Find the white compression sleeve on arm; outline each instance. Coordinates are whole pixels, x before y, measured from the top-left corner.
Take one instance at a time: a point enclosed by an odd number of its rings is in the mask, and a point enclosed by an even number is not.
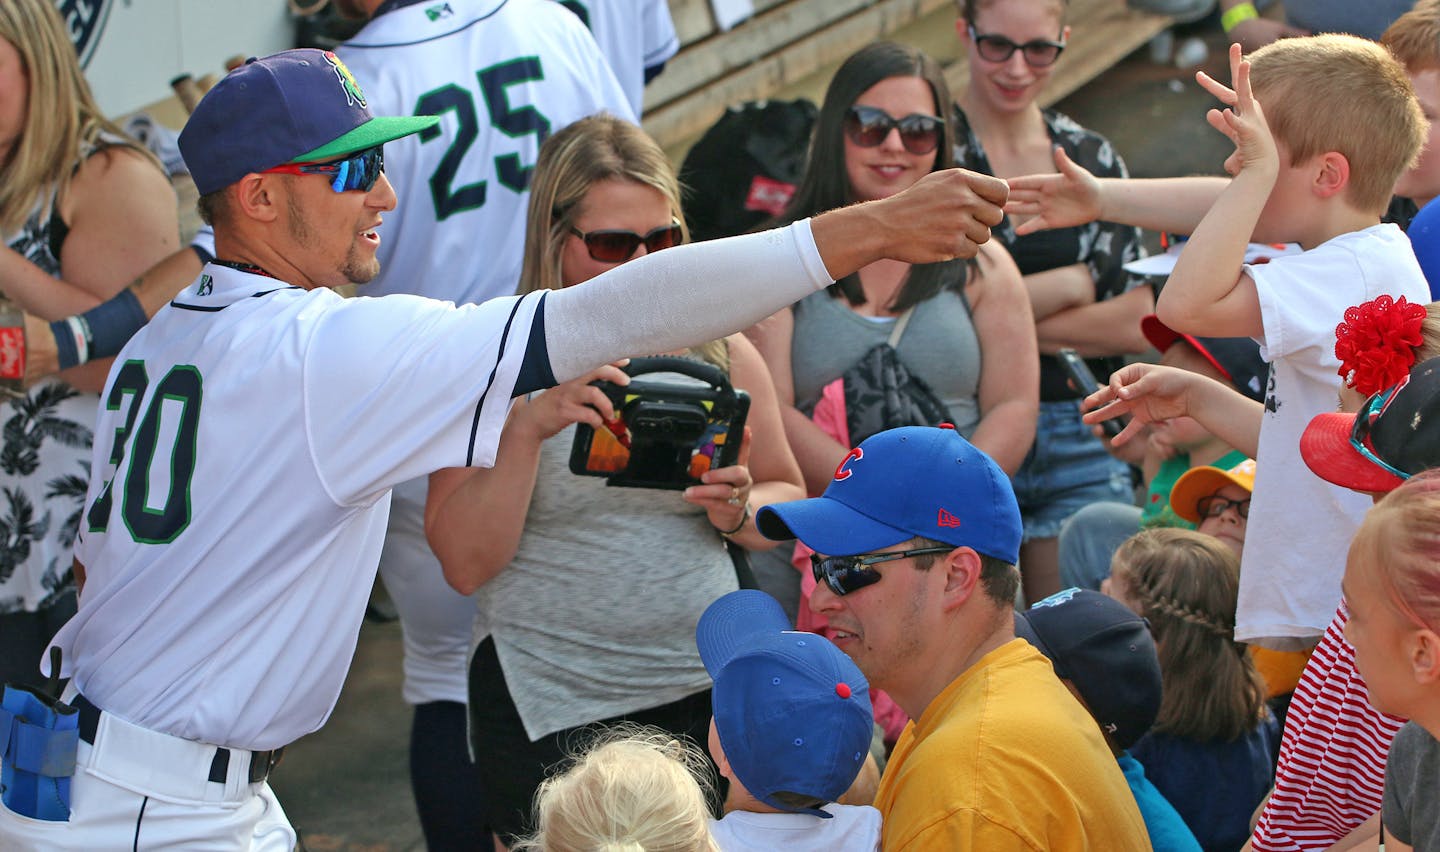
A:
[[[556,382],[565,382],[619,358],[661,353],[681,349],[738,332],[809,294],[832,283],[811,233],[809,220],[802,220],[785,228],[672,248],[619,266],[585,283],[548,294],[544,305],[545,339]]]

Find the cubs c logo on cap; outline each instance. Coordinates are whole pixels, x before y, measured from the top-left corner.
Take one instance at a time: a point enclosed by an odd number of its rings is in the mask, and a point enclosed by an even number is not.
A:
[[[852,461],[857,461],[863,458],[864,454],[863,449],[857,447],[850,450],[846,456],[837,467],[833,479],[836,481],[843,481],[849,478],[853,475],[853,471],[849,466]]]
[[[347,98],[347,107],[357,104],[363,108],[368,108],[365,97],[358,83],[349,70],[333,52],[325,51],[324,55],[327,61],[334,67],[338,79]]]

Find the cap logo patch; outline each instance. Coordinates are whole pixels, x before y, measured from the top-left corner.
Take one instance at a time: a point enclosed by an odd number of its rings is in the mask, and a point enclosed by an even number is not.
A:
[[[324,55],[326,59],[334,68],[341,86],[345,93],[348,106],[353,106],[357,104],[363,108],[368,108],[365,97],[358,83],[350,71],[338,57],[332,52],[326,51]]]
[[[943,508],[939,508],[937,516],[937,523],[939,527],[954,528],[962,527],[962,522],[960,518]]]
[[[857,461],[863,459],[864,453],[862,448],[857,447],[850,450],[846,456],[837,467],[834,476],[834,481],[843,481],[849,478],[854,473],[849,464],[853,461]]]
[[[1067,602],[1074,598],[1080,592],[1079,588],[1072,587],[1053,594],[1033,604],[1030,608],[1035,609],[1058,606]]]

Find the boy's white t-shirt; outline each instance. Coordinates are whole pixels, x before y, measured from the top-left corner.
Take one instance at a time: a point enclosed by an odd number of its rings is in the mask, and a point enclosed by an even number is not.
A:
[[[726,814],[724,818],[710,823],[712,836],[721,852],[773,852],[778,849],[793,852],[833,852],[837,850],[864,852],[880,849],[882,817],[875,807],[842,805],[831,803],[821,808],[832,815],[828,820],[809,814],[785,813],[762,813],[736,810]]]
[[[1235,638],[1279,649],[1300,649],[1314,644],[1330,621],[1341,599],[1340,582],[1350,541],[1372,500],[1367,496],[1325,482],[1310,471],[1299,454],[1300,435],[1314,415],[1337,410],[1340,364],[1334,353],[1335,331],[1347,308],[1386,294],[1420,304],[1429,302],[1429,288],[1406,235],[1391,223],[1341,235],[1311,250],[1244,267],[1256,284],[1264,330],[1260,353],[1271,365],[1258,449],[1256,477],[1243,556]]]

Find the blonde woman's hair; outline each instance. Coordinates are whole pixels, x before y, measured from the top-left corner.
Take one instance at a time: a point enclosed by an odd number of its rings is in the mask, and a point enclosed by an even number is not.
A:
[[[534,807],[538,830],[512,848],[516,852],[710,852],[716,849],[709,831],[710,811],[706,801],[711,788],[705,756],[693,745],[657,728],[626,724],[603,731],[564,773],[547,778],[536,792]]]
[[[1397,178],[1416,162],[1429,128],[1404,68],[1385,48],[1368,40],[1348,35],[1328,34],[1275,41],[1250,55],[1253,90],[1275,139],[1285,146],[1294,165],[1331,151],[1341,153],[1349,163],[1350,175],[1345,197],[1354,208],[1379,215],[1388,206]]]
[[[17,50],[28,80],[28,101],[22,130],[0,168],[0,232],[11,233],[20,228],[38,200],[53,184],[64,193],[84,152],[103,143],[102,136],[126,139],[120,128],[103,116],[82,73],[75,50],[53,0],[3,0],[0,4],[0,36]],[[147,150],[132,144],[159,168],[160,164]]]
[[[1440,470],[1433,469],[1412,476],[1382,499],[1370,510],[1351,544],[1351,554],[1365,560],[1377,569],[1373,576],[1382,584],[1387,598],[1396,611],[1417,625],[1440,633]]]
[[[1265,712],[1266,687],[1244,644],[1233,639],[1240,559],[1217,539],[1193,531],[1173,528],[1154,528],[1139,533],[1121,544],[1112,561],[1112,577],[1119,580],[1149,620],[1156,642],[1162,673],[1163,699],[1153,730],[1202,742],[1234,740],[1252,730]]]
[[[580,212],[580,206],[589,190],[599,182],[612,179],[625,180],[651,187],[666,197],[672,217],[681,224],[683,242],[690,239],[682,209],[680,184],[671,163],[659,145],[639,127],[605,112],[578,120],[549,137],[541,147],[532,177],[521,278],[517,292],[523,294],[544,289],[562,288],[562,249]],[[728,352],[723,341],[713,341],[692,350],[706,361],[729,370]]]

